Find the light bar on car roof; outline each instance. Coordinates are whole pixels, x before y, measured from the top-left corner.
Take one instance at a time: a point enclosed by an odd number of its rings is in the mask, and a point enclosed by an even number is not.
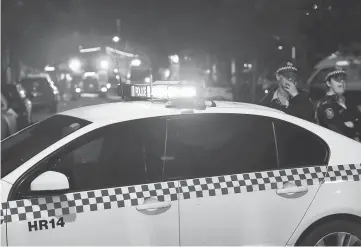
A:
[[[195,98],[200,96],[199,92],[199,88],[195,85],[189,84],[181,84],[178,82],[155,82],[152,86],[148,85],[141,84],[137,85],[131,85],[131,98],[137,98],[150,99],[150,98],[167,100],[172,99],[184,99]]]
[[[197,89],[195,86],[191,85],[176,85],[174,86],[168,86],[167,91],[169,100],[170,99],[191,98],[193,98],[197,96]]]

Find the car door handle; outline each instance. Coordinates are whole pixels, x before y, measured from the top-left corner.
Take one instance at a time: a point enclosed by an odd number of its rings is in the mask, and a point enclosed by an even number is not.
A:
[[[285,188],[279,189],[277,190],[277,194],[286,194],[295,193],[299,193],[303,192],[308,191],[308,188],[305,186],[299,186],[301,187],[296,186],[296,187]]]
[[[137,211],[147,215],[157,215],[165,212],[169,210],[171,206],[172,205],[170,201],[160,202],[157,199],[153,198],[146,198],[143,205],[138,205],[136,208]]]
[[[284,184],[283,188],[279,189],[277,189],[276,194],[282,197],[291,199],[298,198],[304,195],[308,192],[308,187],[306,186],[298,186],[292,183],[288,183]]]

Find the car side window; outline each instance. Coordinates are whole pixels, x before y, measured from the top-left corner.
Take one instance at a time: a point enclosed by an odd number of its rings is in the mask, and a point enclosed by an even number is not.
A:
[[[178,119],[172,119],[167,121],[167,135],[165,171],[164,176],[166,180],[195,178],[245,173],[270,170],[277,168],[277,158],[273,131],[272,122],[266,118],[260,116],[233,114],[203,114],[199,116],[189,116]]]
[[[276,137],[279,156],[280,168],[290,168],[323,165],[327,164],[328,156],[328,147],[326,143],[319,137],[307,130],[303,128],[293,124],[280,120],[274,120],[275,124]]]
[[[72,155],[74,155],[74,163],[82,163],[95,162],[100,159],[101,151],[103,144],[105,139],[101,138],[92,141],[82,146],[75,150],[74,151]]]
[[[31,182],[36,176],[45,171],[55,171],[63,173],[69,178],[70,184],[70,191],[82,191],[142,184],[161,181],[162,169],[162,157],[164,153],[165,137],[165,120],[154,118],[155,119],[135,120],[111,125],[93,131],[77,139],[67,146],[57,154],[52,155],[39,171],[32,175],[28,182],[28,189]]]

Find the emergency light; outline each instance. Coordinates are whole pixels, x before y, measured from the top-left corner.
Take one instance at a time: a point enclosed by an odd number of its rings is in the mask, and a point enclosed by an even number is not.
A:
[[[130,96],[133,98],[139,98],[148,99],[152,98],[160,100],[181,99],[188,99],[197,98],[201,97],[201,89],[199,86],[191,84],[182,84],[179,82],[167,81],[169,82],[155,82],[151,85],[140,84],[136,85],[131,85]]]
[[[130,99],[149,99],[159,101],[166,101],[165,107],[169,108],[198,109],[205,109],[206,105],[205,100],[202,93],[203,86],[197,84],[193,84],[176,81],[159,81],[147,85],[147,84],[130,85]]]
[[[184,86],[180,85],[182,86],[169,86],[167,89],[168,98],[170,99],[189,98],[193,98],[197,96],[197,88],[194,86]]]

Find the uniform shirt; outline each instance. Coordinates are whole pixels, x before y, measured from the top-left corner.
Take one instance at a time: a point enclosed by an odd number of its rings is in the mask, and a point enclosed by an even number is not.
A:
[[[293,116],[298,117],[311,122],[315,122],[314,115],[314,109],[313,105],[306,92],[300,90],[298,94],[294,97],[290,97],[287,104],[287,100],[284,105],[280,102],[283,102],[278,98],[277,93],[277,89],[267,94],[261,101],[261,105],[276,109],[284,112]]]
[[[322,98],[318,104],[316,112],[317,119],[320,125],[327,128],[344,135],[354,139],[357,135],[361,133],[361,112],[357,108],[357,106],[349,104],[344,98],[336,95],[327,95],[323,98]]]

